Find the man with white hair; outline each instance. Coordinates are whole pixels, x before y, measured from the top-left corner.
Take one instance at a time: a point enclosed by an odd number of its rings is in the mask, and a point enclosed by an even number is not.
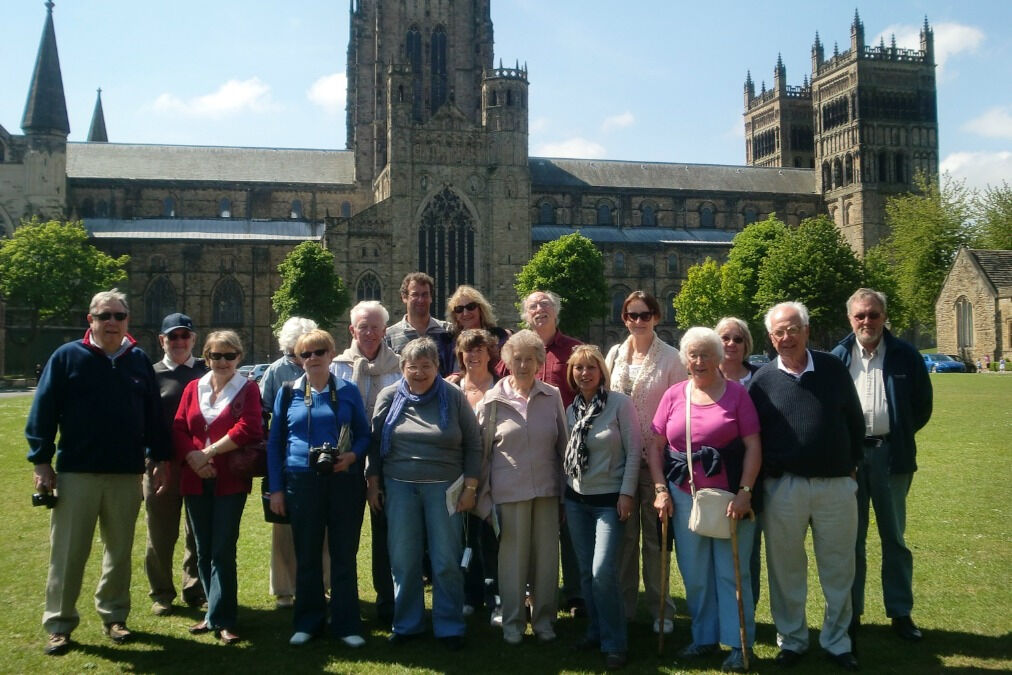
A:
[[[278,343],[283,355],[271,364],[260,380],[261,398],[266,420],[271,416],[277,394],[285,382],[297,380],[303,373],[302,366],[294,353],[295,345],[300,336],[318,328],[316,322],[307,318],[294,316],[286,320],[278,334]],[[270,593],[276,597],[276,606],[280,608],[292,607],[294,603],[296,562],[291,528],[290,524],[273,523],[272,528],[272,544],[270,566]],[[329,562],[324,565],[325,586],[329,589]]]
[[[819,642],[830,660],[849,672],[859,669],[848,632],[852,614],[851,590],[855,574],[855,545],[858,526],[855,471],[862,458],[865,427],[861,405],[847,368],[833,355],[808,349],[809,313],[804,304],[786,301],[772,307],[766,315],[765,325],[778,357],[754,374],[749,391],[758,412],[761,429],[764,509],[760,517],[766,542],[771,612],[777,631],[778,653],[774,661],[785,668],[796,664],[807,650],[809,632],[806,619],[807,577],[806,534],[811,527],[817,568],[826,606]]]

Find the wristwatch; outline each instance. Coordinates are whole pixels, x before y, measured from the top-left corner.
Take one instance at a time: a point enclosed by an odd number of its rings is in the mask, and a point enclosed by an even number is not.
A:
[[[745,485],[740,485],[739,489],[751,494],[753,493],[753,489],[749,486]]]
[[[654,484],[655,494],[660,494],[667,493],[668,489],[666,485],[660,484]]]

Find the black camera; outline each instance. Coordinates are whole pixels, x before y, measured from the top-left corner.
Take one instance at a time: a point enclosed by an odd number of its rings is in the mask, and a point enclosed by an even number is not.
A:
[[[336,457],[335,448],[328,442],[321,446],[311,447],[309,450],[309,466],[314,469],[317,473],[324,474],[329,474],[333,473]]]
[[[45,490],[40,490],[42,491],[32,494],[32,506],[35,507],[45,506],[46,508],[51,509],[57,504],[58,496]]]

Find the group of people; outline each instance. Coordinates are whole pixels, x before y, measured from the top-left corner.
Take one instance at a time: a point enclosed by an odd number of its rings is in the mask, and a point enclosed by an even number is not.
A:
[[[651,294],[635,290],[621,307],[629,337],[604,353],[559,331],[560,297],[549,290],[530,293],[519,305],[523,331],[499,328],[492,306],[476,288],[461,285],[448,300],[446,322],[430,316],[433,279],[412,272],[399,289],[407,313],[395,324],[379,301],[362,301],[350,311],[350,346],[339,353],[334,337],[305,318],[289,318],[278,336],[283,353],[257,386],[236,372],[244,351],[234,331],[215,331],[204,340],[203,360],[192,357],[196,334],[185,314],[166,316],[159,339],[166,355],[153,368],[128,333],[127,299],[115,289],[94,296],[84,339],[58,348],[43,371],[26,429],[37,489],[58,494],[51,523],[52,552],[43,621],[49,654],[65,653],[79,619],[75,606],[96,521],[102,528],[105,556],[95,605],[113,642],[128,640],[130,553],[142,479],[148,526],[146,565],[155,615],[170,614],[176,594],[171,563],[183,502],[186,507],[183,601],[207,609],[191,633],[213,632],[226,645],[239,640],[236,565],[238,527],[252,480],[236,472],[229,456],[266,438],[267,476],[263,482],[274,524],[270,580],[279,607],[294,605],[291,645],[302,645],[327,632],[351,648],[363,645],[356,560],[366,504],[372,527],[372,578],[378,619],[390,627],[389,644],[400,645],[425,634],[424,582],[432,583],[431,632],[451,652],[462,648],[468,615],[484,608],[509,645],[521,645],[529,628],[537,642],[553,642],[560,605],[587,620],[577,649],[601,651],[607,669],[621,668],[628,662],[628,621],[636,615],[641,576],[654,632],[672,632],[674,609],[661,569],[661,522],[669,523],[691,623],[691,639],[678,658],[708,657],[729,646],[723,669],[745,671],[752,655],[762,539],[781,666],[792,666],[808,651],[806,535],[811,528],[825,608],[819,644],[830,659],[845,670],[857,670],[856,645],[864,604],[865,542],[872,505],[882,543],[882,583],[886,613],[899,637],[916,641],[922,635],[912,620],[912,554],[904,543],[905,501],[916,466],[915,434],[931,417],[932,387],[916,350],[887,331],[886,296],[869,288],[856,290],[845,308],[853,330],[830,354],[808,348],[809,316],[803,304],[787,301],[768,309],[764,324],[777,358],[759,369],[746,360],[754,346],[747,322],[733,317],[685,331],[677,350],[655,335],[662,309]],[[698,534],[690,518],[699,489],[725,490],[729,539]]]

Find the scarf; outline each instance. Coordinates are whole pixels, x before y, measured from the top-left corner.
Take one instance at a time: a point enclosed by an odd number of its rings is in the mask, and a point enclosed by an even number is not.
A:
[[[337,362],[348,363],[352,364],[352,380],[360,392],[368,390],[368,398],[365,402],[365,411],[374,411],[376,398],[382,387],[380,377],[400,371],[400,357],[382,340],[379,349],[373,361],[369,361],[360,351],[357,342],[352,341],[351,346],[333,360]]]
[[[619,346],[613,363],[607,364],[611,369],[612,390],[620,391],[632,397],[637,384],[642,383],[647,377],[653,373],[660,344],[659,339],[655,334],[646,353],[637,377],[635,381],[630,378],[629,369],[632,361],[633,339],[631,335]]]
[[[383,425],[380,448],[381,456],[385,457],[390,449],[392,433],[394,427],[401,416],[405,406],[409,403],[416,407],[424,405],[431,401],[434,397],[438,398],[439,410],[439,426],[441,430],[445,430],[449,422],[449,399],[447,385],[443,379],[437,376],[433,385],[427,392],[421,395],[416,395],[410,392],[406,379],[402,377],[398,385]]]
[[[589,467],[589,453],[586,443],[586,438],[594,420],[603,410],[607,403],[608,393],[600,386],[591,401],[587,403],[581,394],[577,394],[572,404],[575,422],[568,439],[564,463],[564,470],[567,475],[577,480],[581,479],[583,472]]]

